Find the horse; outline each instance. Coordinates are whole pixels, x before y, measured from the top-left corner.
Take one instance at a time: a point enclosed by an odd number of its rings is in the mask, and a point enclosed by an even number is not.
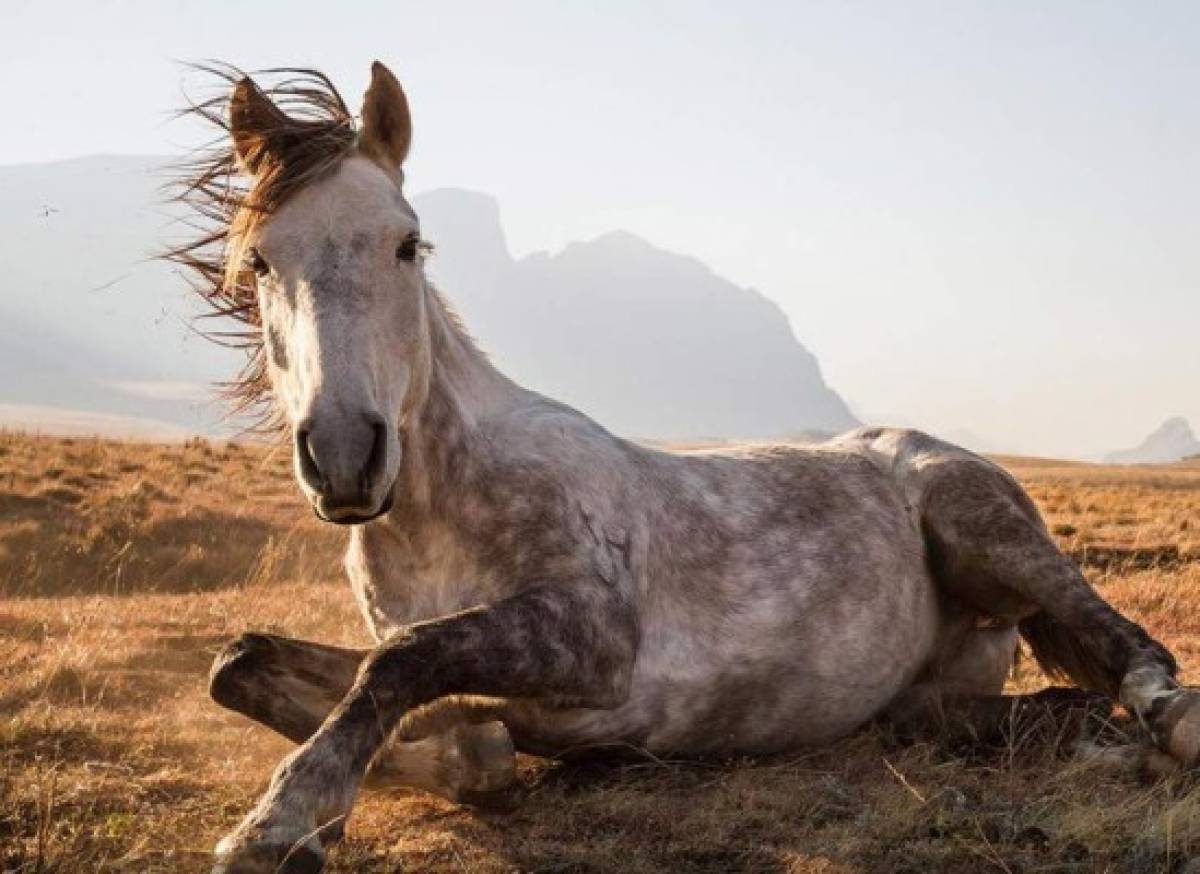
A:
[[[918,431],[868,426],[816,446],[750,446],[685,453],[654,449],[618,437],[573,408],[517,385],[489,362],[423,268],[429,249],[403,188],[413,121],[397,77],[376,61],[357,124],[331,81],[313,70],[294,70],[272,86],[223,66],[220,94],[191,108],[220,129],[218,146],[191,163],[180,198],[196,210],[199,237],[169,252],[216,314],[237,319],[248,362],[231,389],[241,408],[255,407],[290,440],[298,485],[318,518],[350,528],[345,570],[376,646],[361,651],[249,632],[219,652],[210,675],[211,697],[296,741],[257,804],[214,850],[216,872],[320,871],[372,763],[400,780],[464,802],[486,804],[513,784],[515,751],[547,755],[594,745],[629,745],[657,755],[762,755],[830,742],[884,716],[913,726],[1026,700],[1001,694],[1022,637],[1043,669],[1130,710],[1160,750],[1189,767],[1200,758],[1200,692],[1179,685],[1172,653],[1102,599],[1050,537],[1033,502],[1007,472],[983,458]]]

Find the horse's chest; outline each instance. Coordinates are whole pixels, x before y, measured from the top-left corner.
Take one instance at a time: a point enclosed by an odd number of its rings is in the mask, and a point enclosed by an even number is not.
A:
[[[376,638],[382,640],[404,625],[448,615],[495,599],[498,593],[493,575],[480,568],[466,549],[447,532],[434,529],[421,532],[421,537],[400,539],[360,529],[355,532],[346,556],[346,569],[357,601],[370,629]]]
[[[357,600],[372,631],[380,640],[406,624],[440,617],[479,605],[495,603],[520,591],[522,587],[550,580],[566,580],[578,574],[591,554],[579,548],[583,515],[564,513],[560,490],[518,480],[495,488],[487,501],[463,496],[453,512],[442,518],[411,518],[396,526],[370,525],[354,529],[345,563]]]

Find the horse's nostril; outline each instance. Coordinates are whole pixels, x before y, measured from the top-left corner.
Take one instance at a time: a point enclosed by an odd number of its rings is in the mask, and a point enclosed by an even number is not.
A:
[[[310,487],[323,496],[328,495],[329,491],[329,482],[323,474],[314,459],[310,442],[311,430],[307,427],[301,426],[295,430],[296,451],[301,477]]]
[[[381,416],[373,415],[368,418],[373,431],[373,438],[370,454],[360,476],[360,488],[364,494],[369,493],[373,485],[382,474],[386,459],[387,426],[385,421]]]

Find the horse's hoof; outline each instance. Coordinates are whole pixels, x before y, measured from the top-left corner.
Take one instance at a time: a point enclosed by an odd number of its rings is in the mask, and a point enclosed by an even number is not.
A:
[[[231,854],[218,854],[211,874],[320,874],[324,867],[324,853],[303,845],[288,847],[273,845],[256,845],[239,849]]]
[[[459,792],[456,802],[490,813],[509,813],[517,809],[525,799],[526,791],[524,786],[519,782],[514,781],[509,785],[500,788],[479,790],[466,789]]]
[[[212,874],[320,874],[324,867],[324,854],[304,845],[289,847],[274,845],[253,845],[228,854],[218,853]]]
[[[519,802],[523,789],[517,777],[515,750],[507,728],[499,721],[480,724],[464,724],[453,729],[445,748],[442,772],[434,791],[452,801],[482,809],[500,812],[514,809]]]
[[[1166,705],[1160,717],[1154,723],[1159,747],[1187,767],[1192,767],[1200,763],[1200,692],[1192,689],[1180,689],[1178,693],[1172,696]]]
[[[305,834],[290,842],[277,832],[269,834],[242,831],[231,834],[221,841],[215,848],[213,874],[318,874],[324,869],[325,857],[324,846],[319,836]]]
[[[487,723],[462,726],[455,730],[464,772],[463,789],[470,792],[483,793],[507,790],[517,781],[515,749],[510,734],[502,722],[495,721]]]

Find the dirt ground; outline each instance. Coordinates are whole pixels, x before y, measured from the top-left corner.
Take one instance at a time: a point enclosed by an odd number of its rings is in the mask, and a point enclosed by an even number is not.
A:
[[[250,806],[288,742],[209,702],[205,689],[208,665],[221,643],[249,628],[348,644],[367,641],[339,568],[341,532],[315,522],[294,493],[286,453],[241,445],[149,445],[0,433],[0,869],[6,872],[204,871],[210,847]],[[512,813],[481,813],[412,791],[378,786],[364,791],[343,844],[331,853],[330,871],[626,872],[697,871],[927,872],[1183,871],[1200,851],[1200,783],[1193,776],[1122,773],[1017,744],[982,751],[899,743],[872,726],[828,748],[762,761],[682,762],[639,759],[522,763],[525,800]],[[1104,595],[1174,648],[1187,681],[1200,681],[1200,462],[1157,468],[1123,468],[1001,458],[1032,491],[1057,537]],[[1011,680],[1013,690],[1034,690],[1047,682],[1026,659]]]

